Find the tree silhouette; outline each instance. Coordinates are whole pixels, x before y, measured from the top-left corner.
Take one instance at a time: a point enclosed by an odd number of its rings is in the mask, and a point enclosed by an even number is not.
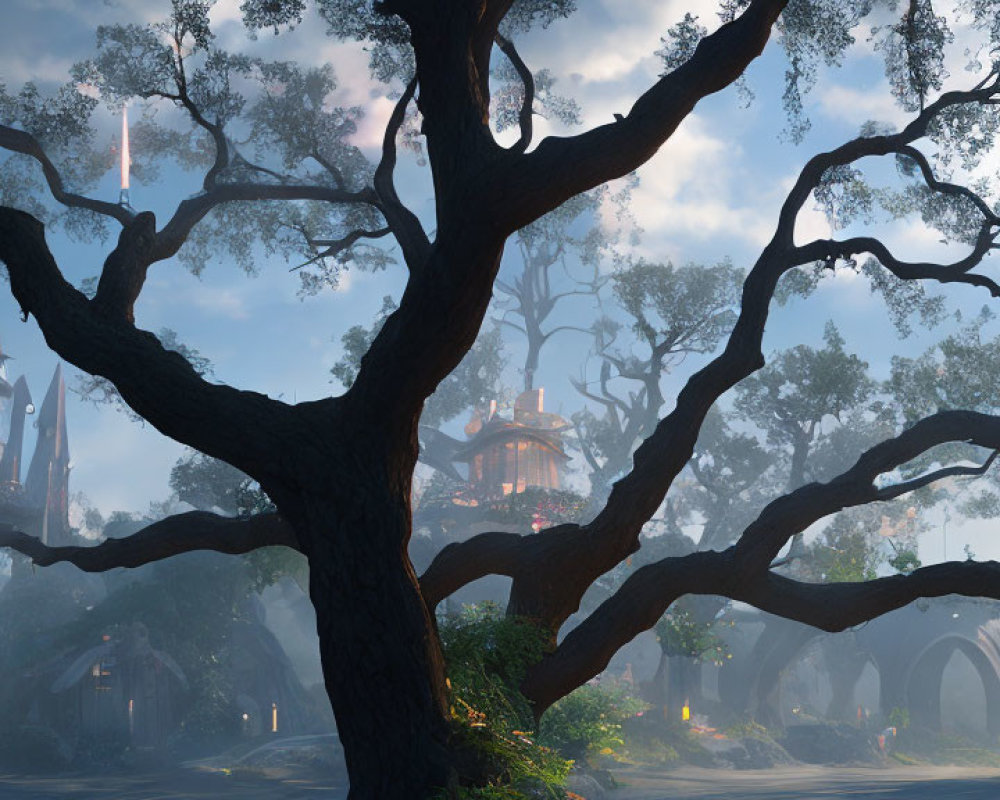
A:
[[[162,433],[240,470],[258,482],[277,510],[243,518],[196,511],[166,519],[128,537],[87,548],[52,548],[9,527],[0,541],[44,565],[66,560],[88,571],[136,565],[195,548],[237,553],[276,543],[296,548],[308,558],[325,680],[346,754],[354,798],[415,798],[471,777],[448,732],[448,688],[434,621],[435,606],[457,588],[487,573],[513,578],[508,612],[530,618],[548,634],[548,651],[526,674],[521,688],[537,714],[602,670],[616,649],[656,622],[676,599],[688,593],[723,595],[828,630],[841,630],[922,597],[951,593],[1000,597],[1000,565],[970,561],[940,564],[870,581],[816,585],[781,575],[769,567],[789,540],[813,522],[844,508],[888,500],[947,476],[978,473],[987,467],[945,466],[890,484],[879,479],[934,446],[956,441],[1000,449],[1000,418],[975,411],[936,411],[860,454],[855,464],[824,483],[807,483],[770,502],[729,548],[658,560],[635,571],[614,594],[557,643],[556,634],[593,583],[639,547],[640,532],[693,454],[701,425],[718,397],[765,365],[761,345],[770,302],[783,275],[800,267],[852,265],[865,254],[902,281],[958,282],[1000,295],[1000,285],[974,270],[995,246],[1000,218],[978,189],[944,180],[936,169],[950,156],[974,164],[990,146],[1000,121],[997,65],[971,89],[941,93],[947,26],[927,2],[909,3],[898,22],[872,34],[888,62],[892,89],[913,117],[899,132],[873,128],[806,163],[786,196],[772,235],[744,280],[740,310],[721,352],[684,384],[672,409],[648,434],[602,508],[588,523],[558,525],[535,535],[488,533],[445,548],[419,580],[405,555],[411,529],[410,486],[418,454],[417,424],[425,402],[471,348],[488,309],[504,245],[510,237],[582,193],[629,174],[655,154],[701,99],[737,81],[776,30],[789,62],[785,95],[793,139],[806,128],[801,99],[821,62],[836,65],[873,3],[821,1],[725,0],[722,25],[709,34],[689,16],[663,40],[664,73],[626,112],[591,130],[534,143],[532,116],[549,93],[517,56],[516,38],[573,11],[571,1],[483,0],[478,3],[318,0],[332,36],[366,42],[376,76],[405,83],[386,128],[380,163],[371,166],[350,142],[358,115],[323,103],[333,84],[333,72],[225,53],[211,37],[207,3],[175,0],[170,18],[162,25],[101,27],[96,58],[75,68],[71,85],[49,99],[30,86],[1,100],[0,146],[19,156],[5,164],[8,205],[0,210],[0,254],[21,310],[35,317],[51,349],[83,371],[110,381],[127,405]],[[252,270],[254,241],[307,258],[303,289],[314,290],[346,260],[382,268],[390,257],[371,241],[392,237],[408,273],[404,293],[368,346],[350,388],[341,396],[294,404],[207,381],[184,356],[135,324],[134,308],[151,269],[175,255],[197,271],[220,249]],[[90,197],[85,192],[106,161],[90,152],[88,118],[98,101],[75,90],[85,83],[113,103],[137,96],[172,104],[187,114],[191,129],[182,135],[149,123],[140,131],[157,157],[204,168],[201,192],[180,202],[169,221]],[[871,234],[795,243],[795,221],[810,197],[825,198],[845,218],[865,211],[854,164],[870,156],[895,158],[913,191],[895,205],[920,211],[969,249],[956,263],[906,262]],[[91,235],[113,225],[121,229],[91,298],[68,284],[46,243],[42,219]],[[396,136],[408,133],[413,102],[432,179],[436,228],[432,236],[395,191]],[[517,142],[504,148],[491,131],[491,73],[495,47],[509,59],[508,82],[520,80]],[[302,18],[303,0],[247,0],[242,7],[252,27],[279,29]],[[54,216],[22,189],[46,189],[68,212]],[[981,5],[974,21],[986,36],[999,37],[989,3]],[[928,138],[936,145],[935,160],[918,148]],[[257,86],[250,100],[236,86]]]

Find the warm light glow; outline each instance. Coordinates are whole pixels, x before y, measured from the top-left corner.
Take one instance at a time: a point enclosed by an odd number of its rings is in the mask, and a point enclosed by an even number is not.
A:
[[[128,715],[129,727],[130,735],[134,733],[134,699],[129,699],[128,706]]]
[[[129,139],[127,112],[127,108],[123,105],[122,130],[121,159],[121,186],[122,190],[130,188],[129,179],[130,160]]]
[[[690,721],[690,710],[689,706],[686,702],[682,709],[681,715],[682,717],[682,721]]]
[[[276,703],[272,703],[272,732],[275,733],[278,731],[277,710]]]

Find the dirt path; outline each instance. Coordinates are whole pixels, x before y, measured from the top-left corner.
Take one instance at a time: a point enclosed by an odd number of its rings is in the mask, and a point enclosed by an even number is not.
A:
[[[739,800],[828,800],[833,797],[868,798],[885,800],[1000,800],[1000,769],[975,767],[936,767],[926,766],[877,768],[797,766],[763,771],[723,771],[685,767],[668,773],[645,770],[614,770],[622,787],[610,795],[615,800]]]
[[[269,776],[231,774],[182,769],[172,771],[132,775],[111,774],[105,775],[66,775],[53,777],[0,775],[0,799],[5,800],[218,800],[223,797],[244,800],[342,800],[346,795],[346,789],[323,780],[276,774]]]
[[[831,768],[800,766],[764,771],[722,771],[687,767],[666,773],[648,770],[615,770],[623,786],[610,794],[610,800],[824,800],[849,797],[854,800],[1000,800],[1000,769],[960,767]],[[321,779],[276,773],[248,775],[180,769],[139,775],[70,775],[49,777],[0,775],[0,799],[5,800],[221,800],[344,800],[346,789]]]

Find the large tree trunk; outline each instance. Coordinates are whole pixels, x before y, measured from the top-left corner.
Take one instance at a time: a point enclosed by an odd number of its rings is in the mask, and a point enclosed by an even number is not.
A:
[[[350,800],[421,800],[434,788],[447,786],[453,772],[448,744],[447,703],[442,656],[436,631],[421,596],[405,551],[410,527],[408,503],[387,488],[366,484],[346,516],[342,504],[335,515],[329,506],[319,501],[308,506],[305,517],[310,528],[310,596],[315,607],[325,685],[334,710],[351,783]]]

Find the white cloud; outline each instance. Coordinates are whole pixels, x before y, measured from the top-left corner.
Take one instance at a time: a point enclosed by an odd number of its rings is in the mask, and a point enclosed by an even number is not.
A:
[[[754,195],[754,205],[747,204],[736,197],[735,187],[746,178],[739,166],[744,151],[738,143],[715,135],[709,128],[704,118],[696,113],[689,116],[654,158],[639,170],[640,184],[633,194],[632,212],[645,232],[643,236],[644,249],[658,250],[669,249],[668,239],[680,236],[705,241],[724,234],[757,249],[768,241],[773,232],[774,215],[769,208],[773,200],[767,197],[762,204],[760,193]],[[649,257],[662,258],[653,253]]]
[[[818,109],[826,116],[856,128],[868,121],[872,120],[891,123],[898,128],[906,124],[913,116],[901,109],[892,97],[887,81],[883,80],[872,87],[862,88],[837,84],[825,89],[818,97]]]

